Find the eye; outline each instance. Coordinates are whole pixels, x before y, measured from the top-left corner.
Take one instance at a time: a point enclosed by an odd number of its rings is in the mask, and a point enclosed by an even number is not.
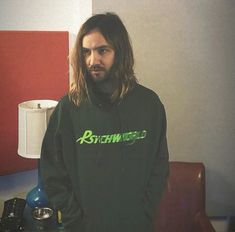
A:
[[[103,55],[109,51],[109,49],[105,47],[100,47],[102,48],[98,48],[97,50],[100,55]]]
[[[90,52],[91,53],[90,49],[84,48],[82,48],[82,54],[84,57],[89,56]]]

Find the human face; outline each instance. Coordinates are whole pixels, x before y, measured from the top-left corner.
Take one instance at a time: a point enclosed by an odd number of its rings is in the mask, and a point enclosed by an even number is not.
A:
[[[84,58],[87,69],[92,79],[96,82],[101,82],[107,79],[110,70],[113,65],[115,56],[115,54],[114,50],[111,45],[109,45],[103,36],[99,31],[95,30],[91,31],[91,32],[84,36],[82,43],[83,56]]]

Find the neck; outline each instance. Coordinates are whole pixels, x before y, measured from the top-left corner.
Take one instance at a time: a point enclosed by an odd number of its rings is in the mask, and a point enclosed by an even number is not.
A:
[[[99,83],[94,83],[93,81],[93,87],[95,91],[111,96],[114,92],[117,87],[117,83],[116,79],[110,78],[104,81]]]
[[[116,78],[115,79],[110,77],[110,78],[104,81],[100,82],[99,83],[95,82],[89,78],[90,79],[87,79],[89,88],[91,92],[90,93],[91,101],[93,98],[93,102],[101,102],[108,106],[111,106],[114,102],[115,100],[112,99],[112,96],[117,88],[118,88],[118,82]]]

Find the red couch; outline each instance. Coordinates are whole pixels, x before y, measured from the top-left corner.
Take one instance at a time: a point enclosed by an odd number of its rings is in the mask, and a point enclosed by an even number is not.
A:
[[[155,223],[156,232],[215,232],[206,214],[205,209],[205,166],[201,163],[177,162],[170,162],[170,173],[167,188],[163,195],[159,210],[156,218]]]

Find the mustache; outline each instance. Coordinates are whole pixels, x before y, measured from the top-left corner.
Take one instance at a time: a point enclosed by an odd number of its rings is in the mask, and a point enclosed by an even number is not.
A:
[[[91,72],[92,71],[106,71],[105,68],[101,67],[103,66],[97,65],[92,65],[91,68],[90,66],[88,70]]]

